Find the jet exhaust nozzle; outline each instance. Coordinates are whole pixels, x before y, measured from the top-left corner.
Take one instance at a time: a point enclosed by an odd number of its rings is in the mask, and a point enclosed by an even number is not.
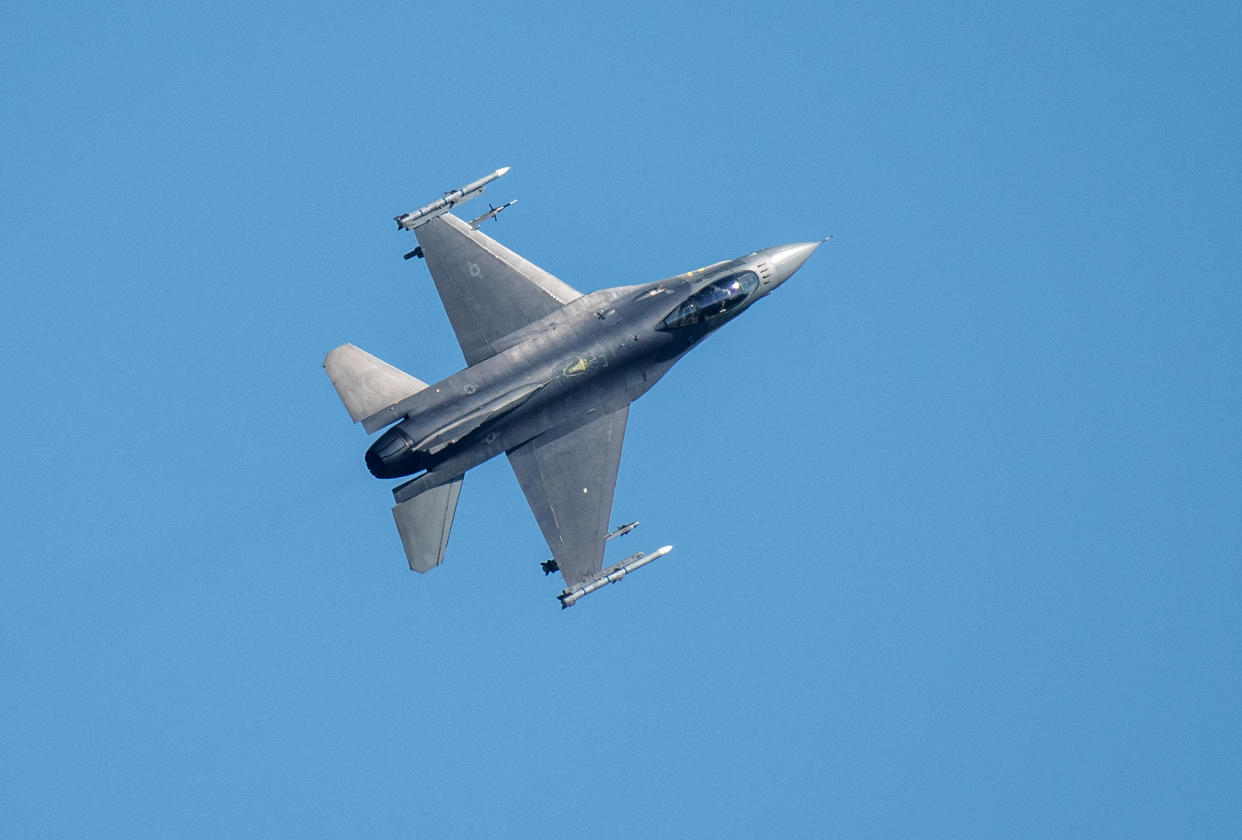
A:
[[[413,474],[423,468],[418,454],[414,449],[414,442],[400,426],[395,426],[383,434],[366,452],[365,461],[368,469],[375,478],[395,478]]]

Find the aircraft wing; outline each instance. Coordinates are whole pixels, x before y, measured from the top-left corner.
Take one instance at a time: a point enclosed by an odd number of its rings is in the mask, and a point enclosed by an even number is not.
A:
[[[571,589],[597,575],[601,569],[628,411],[627,406],[568,431],[553,429],[510,451],[507,456],[567,585]]]
[[[495,354],[493,342],[547,315],[580,296],[579,292],[518,255],[450,213],[445,213],[414,229],[422,252],[467,363],[473,365]]]

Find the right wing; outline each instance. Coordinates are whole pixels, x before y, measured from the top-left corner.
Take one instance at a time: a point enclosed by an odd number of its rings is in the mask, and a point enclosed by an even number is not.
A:
[[[448,212],[414,229],[422,252],[468,365],[473,365],[495,354],[492,343],[560,308],[580,296],[579,292]]]
[[[628,412],[627,406],[566,432],[554,429],[506,453],[569,591],[601,572],[604,550]]]

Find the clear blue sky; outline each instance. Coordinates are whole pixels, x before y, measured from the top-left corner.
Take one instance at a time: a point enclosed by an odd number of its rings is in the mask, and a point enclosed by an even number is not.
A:
[[[0,277],[4,278],[0,538],[0,834],[10,837],[1236,837],[1242,813],[1242,19],[1238,3],[665,4],[609,11],[581,4],[7,3],[0,7]],[[424,578],[408,571],[389,514],[389,489],[364,470],[365,434],[350,423],[320,367],[324,352],[349,340],[429,381],[455,372],[462,360],[425,270],[390,218],[503,164],[514,168],[485,198],[521,201],[487,232],[581,290],[652,280],[765,246],[837,234],[777,293],[693,353],[631,411],[613,521],[643,520],[622,551],[676,544],[670,557],[564,613],[537,565],[547,550],[506,462],[493,461],[467,476],[446,564]]]

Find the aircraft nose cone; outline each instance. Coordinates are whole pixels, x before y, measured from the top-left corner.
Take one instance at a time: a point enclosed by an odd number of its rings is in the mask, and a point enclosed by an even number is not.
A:
[[[767,249],[765,255],[772,266],[772,276],[769,282],[773,287],[781,284],[800,268],[822,242],[804,242],[788,244]]]

